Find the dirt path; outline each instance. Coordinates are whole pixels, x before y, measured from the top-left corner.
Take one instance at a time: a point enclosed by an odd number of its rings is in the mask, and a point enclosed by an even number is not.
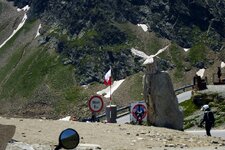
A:
[[[152,149],[169,148],[178,148],[176,149],[185,148],[197,148],[210,147],[225,148],[225,141],[219,138],[209,137],[202,137],[178,131],[161,128],[141,126],[126,125],[97,123],[66,122],[62,121],[45,120],[25,119],[17,119],[13,118],[9,119],[4,118],[0,118],[0,123],[7,125],[16,125],[16,132],[13,138],[15,140],[30,144],[34,144],[57,145],[58,137],[61,131],[67,128],[72,128],[77,130],[80,135],[82,144],[96,144],[100,145],[104,149],[147,149],[154,148]]]

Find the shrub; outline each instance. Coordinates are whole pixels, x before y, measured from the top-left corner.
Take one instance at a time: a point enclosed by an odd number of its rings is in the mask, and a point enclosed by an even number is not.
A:
[[[197,44],[193,46],[190,50],[188,54],[188,56],[193,66],[194,65],[198,62],[201,61],[203,61],[203,63],[206,59],[206,47],[202,44]]]

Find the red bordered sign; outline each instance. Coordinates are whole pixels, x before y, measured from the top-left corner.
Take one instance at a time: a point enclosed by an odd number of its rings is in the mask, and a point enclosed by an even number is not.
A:
[[[146,117],[147,113],[147,109],[145,105],[143,104],[137,104],[132,108],[132,112],[131,112],[133,116],[137,121],[141,121]]]
[[[94,112],[100,112],[102,109],[104,104],[102,98],[99,96],[92,96],[88,102],[88,106],[91,111]]]

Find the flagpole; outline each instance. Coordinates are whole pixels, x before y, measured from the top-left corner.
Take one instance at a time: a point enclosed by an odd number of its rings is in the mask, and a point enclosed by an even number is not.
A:
[[[110,87],[110,108],[111,106],[111,99],[112,101],[111,96],[111,84]]]
[[[111,123],[112,113],[112,109],[111,105],[112,101],[111,91],[112,79],[112,67],[110,65],[111,74],[111,78],[110,91],[110,121]]]
[[[111,106],[112,99],[111,94],[111,84],[110,85],[110,108]],[[112,69],[110,65],[111,75],[111,81],[112,83]]]

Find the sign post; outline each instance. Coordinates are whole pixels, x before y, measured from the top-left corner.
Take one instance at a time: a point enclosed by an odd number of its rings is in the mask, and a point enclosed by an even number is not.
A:
[[[101,111],[103,109],[104,103],[101,97],[97,95],[96,96],[92,96],[89,100],[88,102],[88,106],[91,112],[92,112],[92,116],[91,119],[93,122],[96,121],[97,117],[96,119],[96,113]]]
[[[137,122],[138,124],[142,124],[143,121],[147,121],[147,106],[145,102],[141,101],[140,102],[136,102],[131,104],[131,122]]]

